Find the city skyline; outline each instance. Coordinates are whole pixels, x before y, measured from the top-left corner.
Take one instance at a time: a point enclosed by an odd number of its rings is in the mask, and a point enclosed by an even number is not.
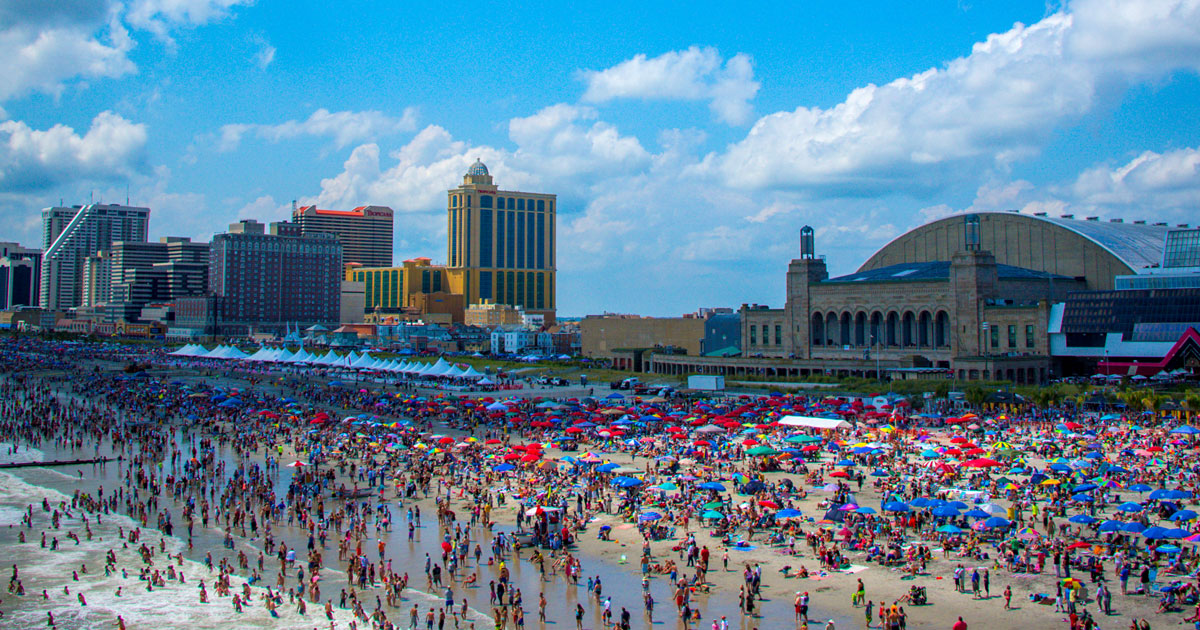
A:
[[[876,249],[915,226],[956,211],[1005,209],[1193,224],[1200,195],[1200,79],[1200,9],[1196,2],[1075,1],[1056,7],[1030,2],[980,6],[946,2],[918,8],[757,6],[747,11],[713,4],[656,21],[637,4],[589,7],[573,13],[531,5],[462,10],[416,6],[394,14],[354,3],[309,8],[274,2],[138,0],[122,5],[99,0],[44,5],[0,1],[0,48],[19,61],[0,71],[0,237],[32,247],[41,239],[39,210],[59,203],[124,202],[151,208],[150,236],[179,235],[206,242],[237,218],[288,219],[293,202],[337,210],[377,204],[395,209],[395,261],[423,255],[445,263],[445,194],[479,158],[505,188],[558,194],[558,313],[568,317],[611,310],[662,316],[753,301],[780,307],[787,261],[798,256],[800,226],[815,227],[817,254],[830,254],[832,274],[852,273]]]

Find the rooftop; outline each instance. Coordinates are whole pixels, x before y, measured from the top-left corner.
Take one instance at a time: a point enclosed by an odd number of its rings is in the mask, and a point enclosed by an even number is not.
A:
[[[951,263],[947,261],[932,261],[917,263],[903,263],[859,272],[826,280],[827,283],[841,283],[864,282],[874,283],[887,282],[942,281],[948,281]],[[1070,277],[997,263],[997,271],[999,279],[1006,280],[1035,279],[1051,279],[1074,280]]]

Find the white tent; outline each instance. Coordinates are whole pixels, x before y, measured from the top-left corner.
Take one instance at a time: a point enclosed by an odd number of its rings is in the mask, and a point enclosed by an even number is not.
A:
[[[234,346],[227,346],[225,354],[225,358],[238,360],[242,359],[246,359],[249,355],[244,352],[238,348]]]
[[[223,354],[225,351],[225,345],[219,345],[201,355],[194,355],[203,358],[224,358]]]
[[[326,354],[318,358],[314,362],[315,364],[324,365],[335,365],[341,363],[341,358],[334,350],[329,350]]]
[[[286,363],[291,361],[292,357],[296,356],[300,351],[294,353],[285,348],[280,348],[279,351],[271,360],[277,363]]]
[[[458,378],[463,376],[464,371],[454,365],[450,365],[452,366],[440,376],[451,378]]]
[[[852,427],[850,423],[839,419],[804,416],[792,415],[784,417],[778,421],[780,425],[813,428],[825,430],[830,429],[843,429]]]
[[[175,356],[195,356],[199,353],[207,352],[203,347],[196,344],[186,344],[186,345],[168,354]]]
[[[376,360],[372,358],[369,354],[365,353],[355,361],[349,367],[367,369],[376,369]]]
[[[262,345],[257,351],[246,358],[245,360],[257,362],[270,361],[274,354],[275,350]]]
[[[293,363],[310,363],[314,362],[315,358],[312,354],[302,348],[292,357],[290,358],[288,362]]]
[[[463,373],[460,377],[473,379],[480,378],[484,378],[485,374],[478,372],[473,366],[469,366]]]

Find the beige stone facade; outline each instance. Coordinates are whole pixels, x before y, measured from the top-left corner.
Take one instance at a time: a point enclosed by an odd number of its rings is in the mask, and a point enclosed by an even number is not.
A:
[[[580,322],[582,353],[585,357],[613,359],[628,350],[658,348],[663,349],[670,348],[694,356],[700,354],[704,333],[705,319],[686,317],[662,318],[620,316],[588,316]]]

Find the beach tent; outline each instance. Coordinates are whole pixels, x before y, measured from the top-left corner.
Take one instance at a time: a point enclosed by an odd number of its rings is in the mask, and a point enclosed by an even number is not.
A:
[[[479,372],[472,366],[468,366],[467,371],[466,369],[460,377],[474,379],[484,378],[486,376],[484,374]]]
[[[793,415],[783,417],[779,421],[780,425],[811,428],[826,430],[831,429],[846,429],[851,427],[850,423],[843,420],[827,418]]]
[[[365,353],[355,361],[349,367],[367,369],[374,369],[376,366],[376,360],[372,358],[369,354]]]

